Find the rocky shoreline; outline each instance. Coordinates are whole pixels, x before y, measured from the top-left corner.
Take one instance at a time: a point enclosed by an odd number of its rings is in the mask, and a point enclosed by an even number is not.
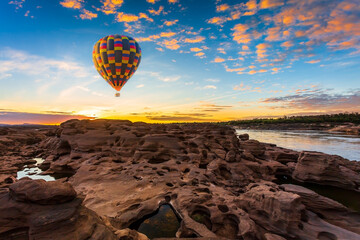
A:
[[[237,137],[232,127],[213,124],[150,124],[116,120],[70,120],[57,127],[43,129],[29,128],[25,129],[6,127],[0,128],[0,239],[149,239],[144,235],[128,228],[131,224],[154,212],[163,204],[170,204],[181,219],[180,227],[175,236],[179,238],[217,239],[257,239],[262,240],[303,239],[360,239],[360,213],[304,187],[291,184],[276,184],[277,176],[285,176],[300,182],[329,186],[360,192],[360,162],[351,161],[337,156],[314,152],[299,152],[252,140],[245,134]],[[56,174],[64,177],[52,182],[24,178],[18,181],[15,174],[26,165],[35,164],[34,156],[46,159],[41,165],[44,174]]]

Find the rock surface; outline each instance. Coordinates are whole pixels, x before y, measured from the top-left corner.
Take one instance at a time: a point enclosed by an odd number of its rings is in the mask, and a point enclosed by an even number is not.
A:
[[[92,216],[85,218],[100,226],[110,239],[115,236],[121,239],[141,239],[145,237],[130,228],[131,224],[156,211],[161,204],[170,204],[182,221],[176,236],[181,238],[202,237],[202,239],[272,239],[355,239],[360,238],[357,224],[350,221],[358,221],[359,214],[334,201],[318,195],[310,190],[287,186],[280,186],[274,182],[278,176],[292,177],[300,181],[336,186],[359,192],[360,164],[335,156],[311,152],[299,152],[252,140],[245,135],[238,138],[231,127],[212,124],[148,124],[139,122],[103,120],[70,120],[53,129],[41,133],[41,140],[29,146],[19,144],[19,149],[27,146],[29,158],[24,158],[16,152],[8,151],[7,157],[0,160],[6,162],[6,168],[0,166],[0,175],[4,171],[3,186],[9,188],[6,193],[6,200],[20,204],[28,204],[46,209],[79,201],[74,211],[83,212]],[[10,185],[17,170],[33,157],[40,154],[45,160],[41,167],[46,173],[67,176],[62,180],[70,184],[54,182],[53,184],[23,180]],[[28,230],[26,217],[19,219],[24,225],[13,227]],[[72,186],[84,199],[82,203],[73,191]],[[54,213],[47,209],[49,215]],[[44,194],[41,189],[47,189]]]
[[[0,239],[82,239],[117,239],[115,234],[102,221],[96,213],[88,209],[82,205],[82,199],[76,197],[72,188],[68,183],[54,182],[47,182],[40,180],[33,180],[25,179],[10,185],[10,192],[3,188],[0,194]],[[55,188],[59,190],[65,198],[53,198]],[[35,189],[36,198],[32,197],[29,193]],[[43,193],[37,191],[41,189]]]

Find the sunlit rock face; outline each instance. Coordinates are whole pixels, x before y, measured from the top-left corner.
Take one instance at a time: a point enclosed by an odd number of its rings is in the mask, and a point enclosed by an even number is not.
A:
[[[290,177],[294,175],[315,176],[322,177],[312,167],[311,161],[316,161],[316,157],[309,158],[310,164],[304,164],[303,157],[313,153],[301,153],[252,140],[245,136],[238,138],[233,128],[215,124],[159,124],[133,123],[129,121],[101,120],[70,120],[51,130],[37,143],[31,145],[35,152],[45,160],[39,167],[44,170],[44,174],[66,174],[60,181],[70,183],[78,195],[84,196],[83,205],[97,214],[114,235],[127,234],[133,239],[147,238],[136,231],[142,231],[140,226],[134,227],[139,220],[146,224],[154,221],[149,217],[162,206],[171,206],[180,222],[174,221],[171,226],[159,224],[164,228],[173,229],[176,237],[203,237],[215,239],[320,239],[329,236],[335,239],[355,239],[360,237],[356,232],[359,214],[338,203],[321,199],[336,209],[337,217],[333,214],[323,215],[318,205],[306,203],[306,196],[300,191],[273,183],[279,175]],[[335,163],[329,165],[321,164],[328,176],[338,181],[317,181],[318,184],[335,184],[341,187],[347,185],[354,192],[358,186],[355,180],[359,175],[360,167],[358,163],[319,153],[319,157],[332,158]],[[342,172],[341,178],[330,168],[336,164],[340,167]],[[338,185],[341,181],[346,185]],[[355,184],[348,184],[349,180]]]

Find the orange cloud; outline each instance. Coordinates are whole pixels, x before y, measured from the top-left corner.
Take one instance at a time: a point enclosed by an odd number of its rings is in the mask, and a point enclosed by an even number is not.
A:
[[[216,57],[213,62],[218,63],[224,62],[225,60],[225,59],[218,57]]]
[[[148,21],[153,22],[153,19],[149,17],[148,16],[147,14],[143,13],[139,13],[139,18],[142,19],[146,19]]]
[[[101,11],[107,15],[110,14],[115,14],[117,10],[117,9],[121,7],[123,3],[123,0],[102,0],[101,3],[103,4],[99,11]]]
[[[309,61],[306,61],[306,63],[315,64],[315,63],[319,63],[321,61],[319,60],[313,60]]]
[[[246,67],[238,68],[233,69],[235,68],[228,68],[225,64],[225,70],[228,72],[237,72],[238,74],[242,74],[245,69],[246,71]]]
[[[293,41],[287,41],[285,42],[284,42],[280,45],[287,48],[294,46],[292,45],[295,45],[291,42]]]
[[[171,21],[166,21],[163,23],[167,26],[171,26],[177,23],[178,21],[179,20],[175,20]]]
[[[242,48],[242,50],[247,50],[245,51],[249,50],[249,47],[245,45],[243,45]]]
[[[169,0],[167,1],[171,4],[174,4],[178,2],[178,0]]]
[[[200,48],[195,47],[197,48],[190,48],[190,51],[194,52],[198,52],[202,51],[202,49]]]
[[[257,7],[257,1],[255,0],[250,0],[245,4],[248,10],[255,10]]]
[[[98,15],[99,14],[93,13],[85,9],[82,10],[82,12],[84,13],[80,14],[80,18],[83,19],[87,19],[91,20],[92,18],[96,18]]]
[[[147,11],[152,15],[160,15],[161,11],[162,12],[164,8],[163,6],[160,6],[158,10],[150,9]]]
[[[125,13],[121,12],[117,14],[117,18],[116,18],[118,22],[133,22],[138,21],[139,17],[135,15],[131,14],[127,14]]]
[[[229,5],[227,4],[220,4],[222,5],[218,5],[216,8],[217,13],[218,12],[222,12],[227,10],[228,8],[229,10]]]
[[[155,4],[155,2],[160,1],[158,0],[146,0],[148,3]]]
[[[233,87],[233,90],[240,91],[249,91],[253,88],[251,86],[247,85],[245,87],[244,83],[240,83],[240,84]]]
[[[174,32],[162,32],[161,34],[160,32],[160,37],[171,37],[177,34]]]
[[[256,51],[258,58],[259,59],[264,58],[268,55],[266,54],[267,50],[266,50],[269,46],[270,48],[270,45],[266,43],[260,43],[262,44],[258,44],[256,47],[257,50]]]
[[[217,48],[217,50],[219,53],[226,54],[225,49],[223,48]]]
[[[155,35],[151,35],[147,37],[140,37],[136,39],[140,42],[150,41],[153,41],[162,37],[166,38],[171,37],[177,34],[174,32],[162,32],[159,34]]]
[[[83,2],[83,0],[65,0],[61,2],[60,3],[63,7],[76,9],[80,9],[82,6],[81,2]]]
[[[261,0],[259,6],[260,4],[260,8],[263,9],[275,7],[284,5],[284,1],[282,0]]]
[[[201,52],[199,52],[195,54],[195,56],[199,56],[200,57],[205,55],[205,53]]]
[[[231,29],[235,32],[231,35],[233,35],[233,40],[237,42],[238,43],[249,43],[251,40],[251,35],[245,32],[250,28],[247,25],[243,24],[237,24]]]
[[[117,14],[116,20],[119,22],[135,22],[139,20],[140,19],[145,19],[151,22],[153,22],[153,19],[149,18],[145,13],[140,13],[139,16],[134,15],[132,14],[128,14],[121,12]]]
[[[202,42],[206,39],[204,38],[206,37],[198,36],[194,38],[185,38],[184,41],[186,43],[197,43]]]
[[[226,22],[227,21],[231,20],[231,18],[227,17],[214,17],[210,19],[207,22],[207,23],[212,24],[220,25]]]
[[[167,48],[172,50],[176,50],[181,47],[180,46],[178,43],[178,40],[174,39],[170,40],[165,40],[161,43]]]

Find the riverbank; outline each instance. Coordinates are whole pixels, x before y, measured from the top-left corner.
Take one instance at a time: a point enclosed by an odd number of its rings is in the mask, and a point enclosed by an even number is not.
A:
[[[279,183],[279,178],[287,177],[295,181],[345,189],[354,193],[360,193],[360,163],[332,155],[308,151],[300,152],[249,139],[248,135],[237,136],[234,128],[213,124],[152,124],[105,120],[71,120],[51,129],[22,131],[8,128],[0,134],[1,153],[0,162],[0,240],[17,236],[29,236],[33,238],[72,239],[80,233],[83,238],[102,239],[117,239],[126,236],[130,239],[148,239],[145,235],[129,229],[140,220],[154,213],[164,204],[169,205],[181,222],[176,237],[204,237],[216,239],[314,239],[326,237],[332,239],[355,239],[360,237],[360,213],[353,209],[299,185]],[[64,178],[49,182],[28,179],[16,180],[17,172],[36,163],[35,157],[46,159],[39,166],[43,174],[63,174]],[[27,215],[22,214],[26,208]],[[63,214],[58,215],[59,208]]]
[[[296,130],[306,130],[321,131],[325,131],[333,133],[344,133],[346,134],[360,136],[360,125],[355,124],[351,123],[338,123],[340,124],[332,123],[251,123],[241,124],[236,125],[231,125],[236,129],[243,129],[266,130],[277,130],[281,131]]]

